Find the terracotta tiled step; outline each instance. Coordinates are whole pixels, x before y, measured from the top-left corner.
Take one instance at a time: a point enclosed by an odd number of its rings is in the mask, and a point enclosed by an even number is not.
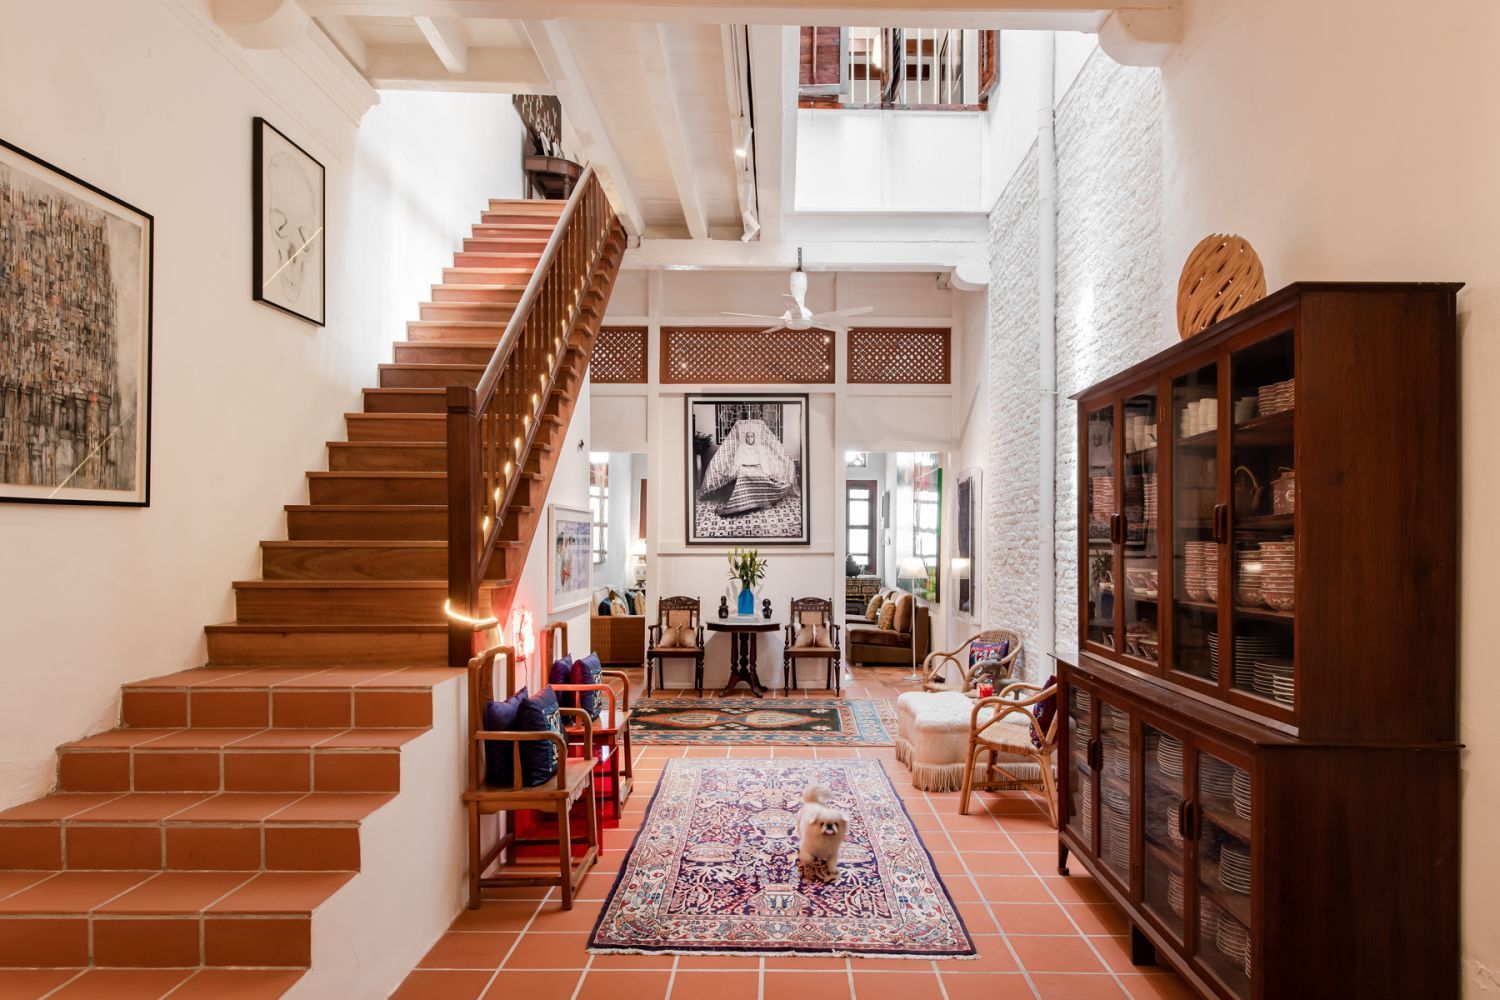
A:
[[[446,414],[355,413],[345,413],[347,439],[352,442],[395,441],[412,441],[445,442],[446,426]]]
[[[62,871],[0,900],[0,966],[41,968],[128,967],[160,969],[214,967],[306,969],[311,959],[311,913],[349,880],[349,873],[101,872]],[[128,992],[97,994],[103,996],[158,996]]]
[[[273,666],[285,663],[403,667],[408,666],[444,666],[447,661],[447,625],[440,623],[417,624],[283,623],[234,623],[206,626],[209,662],[217,666]]]
[[[13,870],[218,871],[358,871],[360,860],[359,823],[394,796],[381,793],[287,792],[265,793],[58,793],[0,813],[0,863]],[[325,743],[343,735],[337,731],[308,731],[320,734]]]
[[[506,268],[521,268],[534,271],[541,256],[540,252],[490,251],[460,251],[454,255],[454,265],[459,267]]]
[[[524,291],[524,285],[499,286],[492,285],[438,284],[430,286],[429,302],[435,304],[454,303],[515,305]]]
[[[383,388],[365,388],[363,394],[365,412],[376,413],[423,413],[446,414],[446,389],[416,388],[391,389]]]
[[[549,240],[545,237],[536,236],[516,237],[466,238],[463,242],[463,252],[492,253],[496,252],[507,253],[524,253],[531,254],[539,258]]]
[[[504,334],[509,315],[502,316],[497,313],[495,319],[483,318],[468,320],[455,319],[412,321],[408,323],[408,335],[410,343],[449,342],[459,342],[471,344],[489,344],[491,355]],[[449,309],[461,308],[485,311],[494,307],[483,305],[448,304]]]
[[[295,541],[326,540],[410,540],[443,541],[447,539],[447,509],[445,505],[384,504],[380,505],[287,505],[286,510],[289,539]]]
[[[304,970],[238,969],[16,969],[0,970],[0,997],[53,997],[57,1000],[78,1000],[82,998],[105,998],[109,999],[170,997],[174,1000],[276,1000],[286,994],[304,975]],[[48,992],[61,987],[61,992]]]
[[[383,364],[379,366],[379,381],[382,388],[442,388],[452,385],[476,386],[485,369],[484,364],[438,364],[428,363],[412,364],[399,363],[395,364]]]
[[[124,726],[159,729],[202,728],[267,729],[426,728],[432,721],[432,686],[453,676],[449,668],[414,667],[397,669],[379,668],[286,667],[282,668],[199,668],[128,684],[123,687],[121,716]]]
[[[308,540],[304,541],[262,541],[262,575],[264,579],[361,580],[418,580],[447,579],[447,541],[362,540]],[[491,565],[495,579],[504,575],[504,566]]]
[[[486,366],[495,353],[499,340],[498,336],[492,339],[417,340],[397,343],[394,347],[394,355],[398,363],[474,364]]]
[[[513,267],[447,267],[443,269],[444,282],[468,284],[512,285],[519,284],[524,287],[530,276],[531,270],[527,268]]]
[[[327,442],[330,471],[370,471],[443,472],[446,467],[446,445],[435,442]]]
[[[235,583],[237,621],[248,623],[289,623],[434,624],[445,621],[442,609],[448,594],[447,580],[423,581],[240,581]]]
[[[387,505],[391,504],[444,505],[448,499],[448,487],[446,471],[339,470],[307,473],[310,500],[312,504]]]
[[[309,728],[283,728],[271,732],[233,729],[196,728],[174,731],[126,728],[114,730],[59,747],[59,792],[399,792],[400,746],[422,733],[419,729],[388,730],[356,729],[340,734],[313,728],[329,724],[328,729],[346,728],[350,709],[351,691],[336,692],[297,691],[279,699],[297,707]]]

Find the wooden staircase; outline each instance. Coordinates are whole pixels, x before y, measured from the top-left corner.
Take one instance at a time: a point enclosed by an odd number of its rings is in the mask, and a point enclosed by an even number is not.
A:
[[[308,472],[308,503],[286,506],[287,538],[261,542],[262,579],[235,582],[236,621],[207,627],[207,666],[124,686],[120,727],[61,747],[55,793],[0,813],[0,996],[44,995],[58,986],[102,996],[272,997],[293,989],[313,961],[316,914],[362,871],[362,831],[402,794],[403,755],[434,726],[434,687],[454,681],[444,603],[450,592],[449,386],[474,387],[491,364],[559,225],[561,202],[493,201],[379,375],[377,386],[365,390],[363,412],[346,414],[347,440],[328,443],[328,470]],[[479,602],[504,615],[540,516],[625,242],[613,215],[590,270],[583,308],[568,331],[533,436],[517,467],[492,554],[478,581]]]

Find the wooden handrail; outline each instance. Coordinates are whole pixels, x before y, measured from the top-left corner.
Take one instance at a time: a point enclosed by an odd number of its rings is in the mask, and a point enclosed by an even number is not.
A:
[[[594,285],[611,240],[619,236],[619,224],[598,178],[590,166],[573,189],[477,386],[449,386],[446,392],[448,472],[449,609],[458,614],[449,619],[449,663],[462,667],[472,654],[474,621],[488,619],[489,609],[476,609],[480,588],[519,487],[527,478],[527,465],[537,431],[547,419],[547,404],[568,352],[575,327],[587,312],[596,322],[604,305],[588,305],[589,295],[604,295]]]

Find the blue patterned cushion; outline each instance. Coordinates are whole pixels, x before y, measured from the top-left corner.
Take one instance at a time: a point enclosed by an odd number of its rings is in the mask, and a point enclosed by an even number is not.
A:
[[[552,685],[565,685],[573,683],[573,659],[569,653],[554,661],[549,672],[548,683]],[[576,707],[574,692],[554,692],[560,707]]]
[[[556,693],[547,688],[535,696],[528,697],[519,708],[516,730],[528,732],[553,732],[561,734],[559,707]],[[522,784],[529,787],[542,785],[555,776],[559,766],[557,745],[549,740],[534,740],[521,743]]]
[[[1052,695],[1037,703],[1033,708],[1038,726],[1044,735],[1052,724],[1057,711],[1057,697],[1055,691]],[[1055,675],[1048,677],[1042,686],[1044,690],[1054,686],[1057,682]],[[1030,739],[1037,748],[1042,747],[1042,742],[1033,731]]]
[[[485,741],[485,781],[488,786],[499,788],[507,788],[513,785],[513,744],[505,741]],[[519,708],[529,695],[525,687],[505,701],[491,701],[486,704],[483,723],[484,730],[494,732],[516,731]]]
[[[1002,640],[998,642],[977,642],[970,645],[970,664],[971,669],[980,662],[987,659],[1004,659],[1008,654],[1009,640]]]
[[[596,653],[592,653],[572,663],[571,684],[599,684],[602,673],[602,665]],[[577,692],[578,707],[588,712],[593,719],[599,718],[605,699],[604,695],[597,691]]]

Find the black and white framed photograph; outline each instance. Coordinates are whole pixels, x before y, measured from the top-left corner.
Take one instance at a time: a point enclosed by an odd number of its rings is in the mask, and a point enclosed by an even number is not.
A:
[[[253,127],[254,299],[320,326],[325,325],[326,286],[325,173],[323,165],[261,117],[255,117]]]
[[[957,595],[957,612],[977,622],[980,618],[979,581],[982,528],[981,487],[983,470],[970,467],[959,474],[956,493],[956,520],[957,532],[953,563]]]
[[[811,540],[807,483],[808,395],[711,394],[686,396],[687,442],[687,545],[806,545]]]
[[[151,215],[0,139],[0,501],[148,507],[149,501],[152,298],[154,221]]]

